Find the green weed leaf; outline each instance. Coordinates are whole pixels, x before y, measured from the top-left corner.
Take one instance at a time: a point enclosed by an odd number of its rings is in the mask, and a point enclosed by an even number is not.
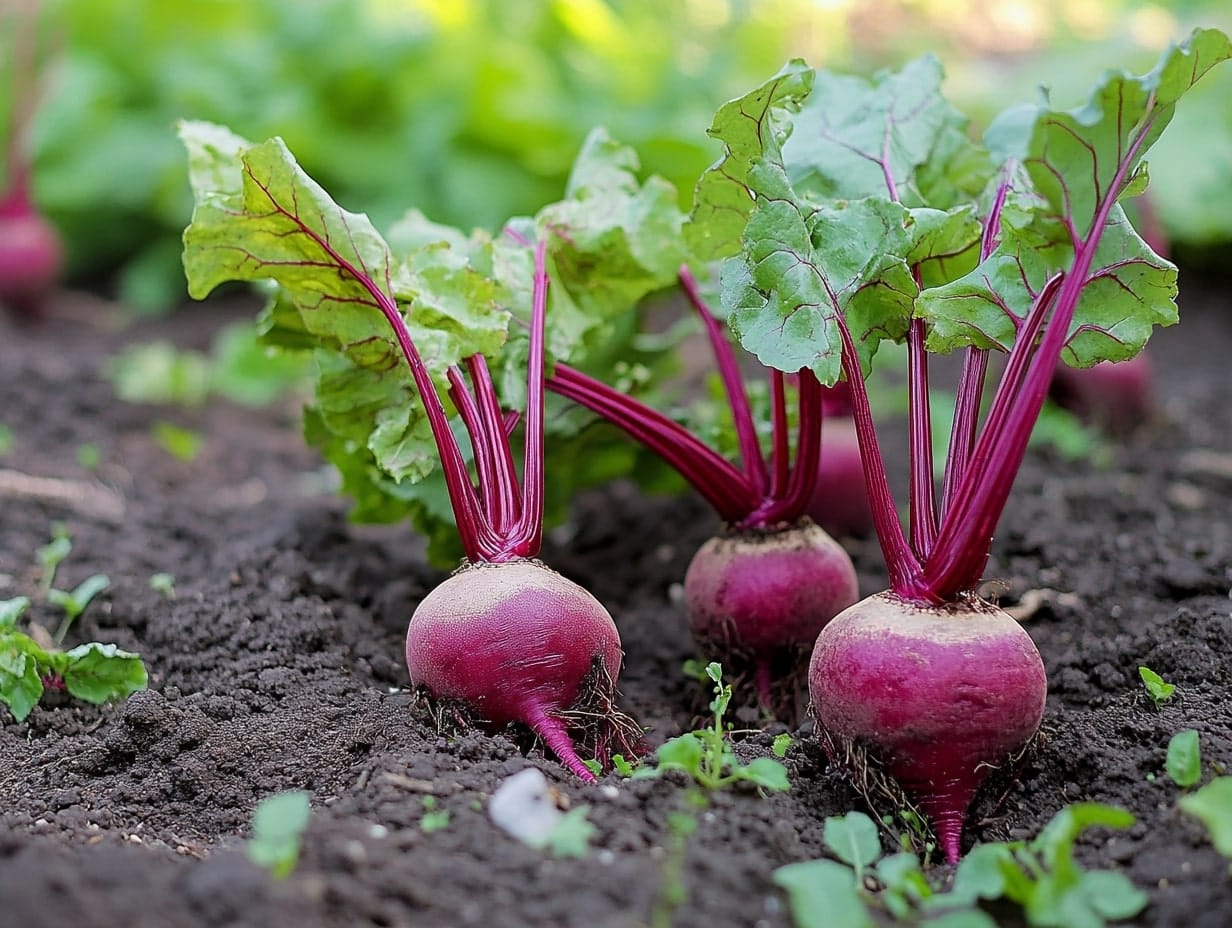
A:
[[[852,811],[841,817],[830,817],[825,820],[823,838],[826,845],[837,858],[854,869],[858,877],[881,856],[882,852],[878,829],[874,821],[864,813]]]
[[[1182,796],[1179,801],[1180,808],[1186,813],[1198,819],[1206,826],[1216,850],[1225,857],[1232,858],[1232,776],[1223,776],[1215,779],[1190,795]]]
[[[1165,768],[1170,778],[1179,786],[1186,789],[1195,785],[1201,777],[1201,755],[1199,741],[1199,733],[1195,730],[1184,730],[1173,735],[1168,744]]]
[[[122,699],[148,686],[148,673],[139,655],[121,650],[113,644],[101,644],[92,642],[75,647],[65,653],[65,665],[62,674],[65,686],[72,695],[87,702],[98,704]]]
[[[773,883],[786,890],[794,928],[875,928],[876,924],[863,899],[851,869],[837,862],[828,860],[816,860],[781,866],[773,874]]]
[[[255,808],[253,816],[253,835],[247,846],[248,856],[253,863],[267,870],[276,879],[285,878],[293,871],[299,857],[302,835],[310,816],[310,795],[302,791],[289,791],[264,798]]]

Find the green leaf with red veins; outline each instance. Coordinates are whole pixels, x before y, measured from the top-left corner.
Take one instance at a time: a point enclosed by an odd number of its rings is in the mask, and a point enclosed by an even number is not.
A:
[[[881,338],[901,339],[908,326],[917,286],[902,256],[909,252],[908,210],[886,199],[870,198],[820,207],[801,207],[786,199],[763,200],[746,225],[744,257],[725,262],[722,273],[722,298],[729,322],[744,347],[765,364],[790,373],[808,366],[824,384],[832,385],[841,373],[841,342],[838,315],[843,314],[866,370]]]
[[[1055,110],[1046,102],[1012,108],[992,122],[985,135],[985,143],[999,160],[1013,159],[1023,164],[1036,190],[1049,203],[1048,217],[1069,228],[1076,239],[1088,238],[1096,212],[1109,196],[1119,199],[1142,157],[1171,121],[1176,103],[1210,68],[1232,56],[1232,42],[1220,30],[1198,29],[1181,45],[1171,47],[1152,72],[1138,77],[1123,71],[1109,71],[1086,104],[1066,111]]]
[[[505,340],[509,313],[498,305],[506,295],[500,285],[471,266],[472,249],[449,240],[420,243],[396,266],[387,245],[365,216],[343,211],[299,166],[279,138],[252,146],[218,127],[186,122],[179,130],[189,152],[196,207],[185,237],[185,266],[192,295],[202,298],[223,281],[273,279],[281,290],[267,316],[267,328],[276,328],[285,343],[300,337],[328,350],[318,353],[317,405],[321,423],[354,446],[366,447],[394,480],[420,480],[436,466],[437,454],[423,408],[381,308],[382,299],[393,302],[403,314],[425,364],[443,386],[445,369],[472,354],[498,354]],[[475,241],[474,251],[490,250],[491,242]]]
[[[891,183],[899,200],[909,206],[924,205],[946,208],[959,201],[959,187],[976,194],[993,173],[988,157],[964,137],[969,120],[947,102],[941,92],[943,69],[936,57],[927,55],[910,62],[898,71],[880,71],[870,79],[818,71],[812,93],[793,120],[794,130],[783,149],[783,159],[795,190],[814,197],[855,199],[870,196],[889,196]],[[916,176],[917,169],[932,162],[934,166],[923,189]],[[955,168],[955,178],[946,185],[938,182],[949,173],[951,163]],[[945,163],[945,173],[937,175],[935,167]]]
[[[1135,232],[1119,205],[1112,208],[1070,326],[1070,338],[1063,356],[1068,364],[1086,367],[1103,360],[1122,360],[1138,354],[1154,327],[1176,323],[1176,266],[1157,256]],[[1016,329],[1049,277],[1072,263],[1073,253],[1068,244],[1037,236],[1038,227],[1022,229],[1003,223],[1001,244],[993,255],[964,277],[921,293],[916,312],[929,319],[928,351],[943,352],[967,345],[1008,351],[1015,339]]]
[[[1085,284],[1072,318],[1064,358],[1077,367],[1132,357],[1141,350],[1154,326],[1175,323],[1175,267],[1152,252],[1132,229],[1115,201],[1142,188],[1141,157],[1170,121],[1176,100],[1213,65],[1232,56],[1229,38],[1214,30],[1197,30],[1188,41],[1165,54],[1156,70],[1140,78],[1118,71],[1107,74],[1086,105],[1067,111],[1054,110],[1044,103],[1010,109],[991,125],[984,139],[995,156],[1022,167],[1016,197],[1002,220],[1000,245],[992,255],[964,278],[922,292],[916,313],[931,322],[928,350],[943,351],[966,345],[1009,349],[1018,324],[1047,280],[1059,272],[1080,273]]]
[[[973,205],[965,205],[945,211],[923,207],[911,209],[908,230],[912,241],[906,259],[908,266],[918,269],[923,286],[935,286],[957,279],[972,270],[978,262],[982,227]]]
[[[765,159],[781,163],[782,147],[792,131],[791,115],[808,95],[813,85],[814,71],[801,59],[792,59],[772,78],[748,94],[724,104],[718,111],[708,133],[725,144],[724,154],[718,162],[701,175],[694,192],[694,208],[684,231],[686,241],[697,259],[704,261],[731,256],[739,252],[746,222],[755,205],[755,194],[761,194],[754,176],[756,166]]]

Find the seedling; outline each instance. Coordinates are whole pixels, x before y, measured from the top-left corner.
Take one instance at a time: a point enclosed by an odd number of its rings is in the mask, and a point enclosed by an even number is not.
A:
[[[424,812],[420,819],[419,826],[420,830],[426,834],[445,829],[449,825],[451,816],[448,810],[439,808],[438,800],[433,796],[425,796],[422,801]]]
[[[861,812],[826,820],[823,841],[837,860],[818,860],[789,865],[774,872],[774,882],[785,889],[796,928],[871,928],[886,921],[923,928],[993,928],[997,923],[978,905],[997,900],[1019,906],[1026,924],[1035,928],[1102,928],[1108,922],[1135,916],[1145,907],[1149,898],[1118,871],[1082,871],[1073,858],[1073,844],[1085,829],[1096,826],[1125,828],[1134,822],[1128,812],[1095,804],[1078,804],[1062,810],[1034,841],[978,845],[959,865],[950,892],[937,892],[929,883],[915,854],[899,853],[883,857],[875,823]]]
[[[15,439],[14,434],[10,428],[0,423],[0,458],[10,453],[15,443]]]
[[[248,857],[256,865],[265,869],[276,879],[286,878],[294,870],[300,855],[302,836],[310,818],[310,795],[303,791],[289,791],[267,797],[259,802],[253,813],[252,836],[247,846]]]
[[[1217,851],[1232,860],[1232,776],[1218,777],[1192,794],[1181,797],[1178,804],[1183,811],[1201,821],[1205,826]]]
[[[784,758],[793,743],[792,735],[786,733],[782,733],[774,737],[772,744],[772,753],[779,758]]]
[[[590,844],[597,829],[588,819],[589,806],[583,805],[571,809],[563,815],[544,843],[544,847],[556,858],[584,858],[590,849]]]
[[[82,614],[96,596],[108,588],[110,581],[106,575],[96,574],[88,577],[70,592],[54,588],[47,590],[47,601],[53,605],[57,606],[64,612],[64,617],[54,636],[54,642],[58,645],[62,643],[74,621]]]
[[[113,644],[86,643],[64,652],[55,646],[45,648],[34,637],[18,629],[18,621],[30,602],[25,596],[0,602],[0,701],[8,706],[16,720],[23,721],[48,690],[67,690],[72,696],[94,704],[121,699],[147,686],[148,674],[139,656],[119,649]]]
[[[102,452],[96,444],[90,443],[83,443],[76,448],[76,459],[78,464],[83,470],[92,471],[97,470],[101,464],[102,458]]]
[[[1175,685],[1168,683],[1154,671],[1145,666],[1139,666],[1138,671],[1147,693],[1155,707],[1159,709],[1173,697],[1176,689]]]
[[[175,599],[174,575],[164,572],[159,572],[150,576],[148,584],[151,589],[162,594],[167,599]]]
[[[724,717],[732,696],[731,686],[723,682],[721,665],[714,661],[705,667],[707,678],[713,684],[714,697],[709,706],[713,720],[707,727],[670,739],[658,748],[654,756],[654,762],[645,764],[632,774],[634,779],[660,777],[664,772],[674,770],[684,772],[703,790],[716,790],[741,782],[747,782],[761,790],[784,791],[790,787],[784,766],[772,758],[756,758],[747,764],[742,763],[733,750],[728,734],[729,728]]]
[[[199,455],[205,441],[199,432],[184,428],[168,421],[158,421],[151,426],[151,434],[155,441],[163,450],[180,461],[191,462]]]
[[[72,545],[67,526],[62,522],[53,523],[52,530],[53,537],[49,543],[37,549],[36,556],[42,569],[40,584],[40,589],[45,599],[54,583],[55,576],[59,566],[67,557],[71,553]]]
[[[1165,769],[1172,781],[1182,788],[1187,789],[1197,784],[1201,776],[1201,755],[1198,732],[1194,730],[1184,730],[1173,735],[1168,744]]]

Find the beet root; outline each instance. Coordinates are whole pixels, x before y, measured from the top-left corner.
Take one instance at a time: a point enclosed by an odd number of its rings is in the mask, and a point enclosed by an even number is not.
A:
[[[937,606],[914,604],[891,593],[879,593],[856,604],[829,623],[818,638],[809,669],[810,696],[822,741],[834,762],[849,765],[853,758],[863,758],[894,778],[930,819],[949,862],[960,858],[961,829],[965,813],[988,774],[1022,752],[1040,727],[1046,695],[1046,677],[1041,658],[1028,634],[1004,611],[977,600]],[[861,783],[866,771],[853,771]]]
[[[751,681],[760,705],[785,721],[794,722],[796,694],[807,667],[807,658],[822,627],[859,597],[855,569],[846,551],[823,530],[807,519],[787,529],[727,533],[708,540],[695,555],[685,576],[684,590],[691,631],[702,655],[722,663],[729,681]]]
[[[614,689],[621,662],[621,643],[610,613],[586,590],[536,561],[519,559],[495,564],[467,564],[422,599],[409,624],[405,653],[411,681],[437,700],[459,703],[475,721],[494,729],[518,722],[531,728],[570,770],[589,783],[596,779],[580,760],[569,729],[590,726],[598,754],[604,754],[608,738],[627,729],[628,720],[614,711]]]

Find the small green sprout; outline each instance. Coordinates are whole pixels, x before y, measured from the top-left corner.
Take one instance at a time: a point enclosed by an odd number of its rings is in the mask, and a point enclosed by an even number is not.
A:
[[[151,575],[148,581],[149,588],[161,594],[168,599],[174,599],[176,594],[174,586],[175,580],[172,574],[164,572],[160,572]]]
[[[628,760],[621,754],[612,755],[612,763],[613,767],[619,776],[626,778],[632,776],[636,768],[636,763]]]
[[[181,461],[190,462],[197,457],[204,443],[203,439],[198,433],[166,421],[158,421],[151,428],[152,436],[158,445],[169,454]]]
[[[564,814],[548,836],[543,846],[556,858],[580,858],[585,857],[590,847],[590,843],[597,829],[588,819],[589,806],[584,805],[573,808]]]
[[[1175,685],[1166,682],[1159,675],[1149,668],[1144,666],[1139,666],[1138,671],[1147,693],[1156,708],[1160,708],[1172,698],[1176,689]]]
[[[294,869],[300,854],[302,835],[310,816],[310,795],[302,791],[290,791],[266,797],[255,808],[253,816],[253,835],[247,846],[248,858],[256,865],[265,869],[276,879],[286,878]]]
[[[439,808],[438,800],[433,796],[425,796],[422,801],[424,812],[419,823],[420,830],[426,834],[430,834],[448,827],[451,818],[449,810]]]
[[[1024,924],[1037,928],[1102,928],[1106,923],[1134,916],[1147,905],[1148,895],[1134,887],[1123,874],[1112,871],[1081,871],[1072,855],[1076,838],[1088,827],[1126,827],[1134,821],[1129,812],[1086,802],[1063,809],[1034,841],[980,844],[959,864],[950,892],[937,892],[929,883],[915,854],[899,853],[883,857],[876,823],[858,811],[826,820],[822,840],[837,860],[822,859],[788,865],[775,871],[774,882],[786,890],[795,928],[868,928],[887,923],[934,928],[995,928],[995,921],[979,907],[981,902],[998,900],[1020,907]]]
[[[101,465],[102,459],[102,455],[101,451],[97,445],[92,443],[83,443],[76,448],[76,458],[78,466],[87,471],[94,471]]]
[[[1173,735],[1168,745],[1165,766],[1166,771],[1175,784],[1182,788],[1187,789],[1197,784],[1201,776],[1201,757],[1199,741],[1199,732],[1188,728]]]
[[[42,569],[40,581],[40,589],[42,594],[45,599],[54,583],[55,576],[59,566],[67,557],[71,553],[72,545],[67,526],[61,522],[55,522],[52,527],[52,538],[50,542],[36,550],[36,556]]]
[[[113,644],[86,643],[66,651],[53,647],[44,647],[30,635],[16,628],[18,621],[29,604],[28,597],[0,601],[0,703],[6,704],[17,721],[24,721],[49,688],[67,690],[73,697],[95,704],[123,698],[148,686],[148,674],[139,656],[119,649]]]
[[[781,758],[785,757],[793,742],[791,735],[787,733],[781,733],[773,738],[772,748],[772,752],[776,757]]]
[[[89,605],[94,598],[109,587],[110,581],[106,575],[96,574],[88,577],[70,592],[54,588],[47,590],[47,601],[63,610],[64,617],[54,637],[56,644],[62,643],[70,627]]]
[[[0,457],[7,455],[13,448],[15,441],[14,434],[10,428],[0,423]]]
[[[782,791],[790,789],[785,767],[774,758],[757,758],[744,765],[735,754],[728,736],[728,727],[724,718],[732,693],[731,686],[722,683],[722,667],[713,661],[705,669],[707,679],[713,684],[715,695],[709,706],[714,720],[708,727],[668,740],[655,752],[655,765],[644,765],[632,774],[635,779],[656,777],[669,770],[680,770],[691,776],[697,785],[706,790],[715,790],[740,782],[747,782],[763,790]]]
[[[1179,805],[1182,811],[1202,822],[1208,830],[1215,849],[1224,856],[1232,860],[1232,776],[1224,776],[1215,779],[1198,790],[1180,798]]]

